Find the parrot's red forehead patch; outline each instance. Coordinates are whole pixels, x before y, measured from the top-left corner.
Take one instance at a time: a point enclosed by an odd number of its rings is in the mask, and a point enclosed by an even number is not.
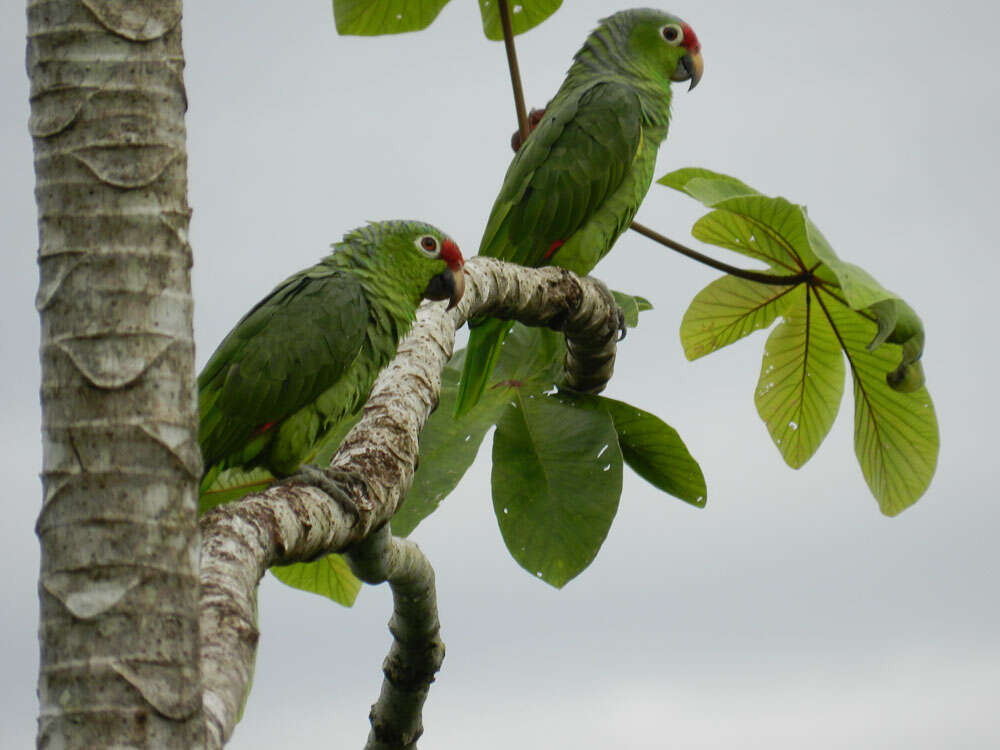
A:
[[[696,53],[700,51],[700,43],[697,36],[692,28],[687,24],[682,22],[681,27],[684,35],[682,45],[691,52]]]

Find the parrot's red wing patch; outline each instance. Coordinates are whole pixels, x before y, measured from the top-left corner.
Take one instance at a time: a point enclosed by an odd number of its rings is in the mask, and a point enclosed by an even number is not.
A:
[[[268,422],[256,428],[254,432],[254,436],[263,434],[269,430],[276,426],[277,422]]]
[[[565,244],[565,240],[559,240],[552,243],[549,248],[545,256],[546,260],[550,258],[559,248]]]

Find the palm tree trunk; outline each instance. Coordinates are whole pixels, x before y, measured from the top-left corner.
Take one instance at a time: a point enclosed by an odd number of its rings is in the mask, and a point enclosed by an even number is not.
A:
[[[43,435],[43,505],[36,528],[41,544],[41,645],[39,746],[68,748],[119,747],[192,748],[202,746],[201,683],[198,662],[198,538],[196,520],[197,479],[200,475],[194,378],[184,114],[185,106],[179,0],[28,0],[27,66],[31,87],[31,131],[34,141],[39,238]]]

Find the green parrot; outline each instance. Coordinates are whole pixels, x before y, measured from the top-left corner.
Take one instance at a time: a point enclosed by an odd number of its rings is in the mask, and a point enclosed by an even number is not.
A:
[[[410,329],[421,298],[449,301],[449,308],[457,304],[464,291],[463,256],[454,241],[433,226],[413,221],[383,221],[350,231],[321,262],[286,279],[242,318],[217,348],[198,378],[200,422],[199,438],[205,469],[202,482],[202,511],[214,504],[203,496],[220,472],[234,467],[248,472],[260,465],[277,478],[297,471],[344,419],[355,413],[366,400],[378,372],[395,356],[398,342]]]
[[[651,183],[658,147],[666,136],[670,117],[671,81],[690,81],[690,89],[699,83],[703,69],[699,40],[690,26],[677,17],[652,9],[625,10],[604,19],[575,56],[564,83],[542,113],[535,114],[536,126],[524,144],[514,139],[515,154],[489,217],[478,253],[528,266],[556,265],[584,275],[590,272],[632,220]],[[460,415],[478,403],[511,323],[493,318],[473,321],[455,412]]]

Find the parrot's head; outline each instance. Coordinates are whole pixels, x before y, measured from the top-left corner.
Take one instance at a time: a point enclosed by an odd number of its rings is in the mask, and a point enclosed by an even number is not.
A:
[[[458,245],[447,235],[432,225],[416,221],[393,221],[376,224],[385,232],[384,246],[391,251],[396,274],[423,298],[431,300],[449,300],[449,309],[457,305],[463,295],[465,287],[464,260]]]
[[[386,302],[406,300],[415,306],[421,298],[449,301],[448,310],[458,304],[465,290],[464,259],[457,245],[449,236],[433,226],[419,221],[389,220],[373,222],[345,234],[343,242],[335,246],[335,250],[345,251],[354,273],[361,278],[367,293],[378,295]]]
[[[440,233],[429,232],[418,237],[415,242],[420,252],[432,258],[444,261],[447,267],[430,278],[423,292],[423,297],[430,300],[449,300],[448,310],[456,306],[463,296],[465,287],[464,268],[464,260],[458,245],[449,237]]]
[[[614,36],[623,40],[626,54],[636,63],[656,76],[677,82],[690,81],[689,90],[694,88],[702,78],[703,66],[700,43],[693,29],[680,18],[658,10],[648,9],[633,9],[620,12],[602,21],[602,26],[607,26]]]

